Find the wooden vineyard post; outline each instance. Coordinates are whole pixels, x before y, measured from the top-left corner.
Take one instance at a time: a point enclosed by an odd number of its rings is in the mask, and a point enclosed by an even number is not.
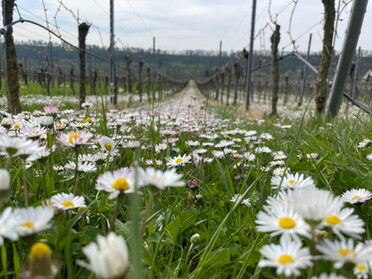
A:
[[[272,103],[272,110],[270,114],[270,118],[277,115],[277,106],[279,95],[279,81],[280,77],[279,70],[279,62],[277,58],[278,54],[278,47],[280,39],[280,25],[276,24],[275,29],[271,37],[272,50],[271,54],[272,54]]]
[[[301,87],[300,96],[298,103],[298,106],[302,106],[303,98],[306,87],[307,73],[307,66],[305,63],[303,70],[303,79]],[[310,52],[312,37],[312,33],[310,33],[309,36],[309,40],[307,52],[306,59],[308,62]]]
[[[85,51],[86,47],[86,37],[88,33],[90,26],[90,24],[84,22],[84,23],[79,24],[79,48],[80,48],[79,52],[80,64],[80,85],[79,98],[80,108],[83,102],[85,102],[86,94],[86,82],[87,84],[86,75]]]
[[[323,112],[325,107],[328,89],[328,84],[327,79],[329,68],[331,64],[331,60],[333,51],[333,44],[332,46],[334,32],[335,12],[335,0],[322,0],[324,7],[324,24],[323,31],[324,29],[323,40],[323,45],[322,49],[320,66],[317,79],[316,88],[316,97],[315,99],[317,111],[321,114]]]
[[[70,73],[70,87],[74,96],[76,95],[75,89],[74,86],[74,81],[75,77],[74,72],[74,68],[71,68]]]
[[[231,88],[231,78],[232,74],[231,73],[231,68],[229,67],[227,67],[225,68],[228,76],[227,89],[226,104],[227,105],[229,105],[229,100]]]
[[[133,93],[131,74],[131,70],[130,66],[131,68],[132,59],[128,56],[126,54],[125,58],[126,66],[127,77],[128,87],[128,91],[129,93]]]
[[[240,62],[236,61],[234,63],[234,73],[235,77],[234,90],[234,94],[233,105],[235,106],[237,104],[238,92],[239,79],[240,75],[239,70],[239,63]]]
[[[4,35],[5,41],[5,55],[6,71],[8,90],[8,98],[9,106],[11,113],[16,114],[21,113],[21,106],[19,96],[19,82],[16,51],[14,43],[13,34],[13,30],[10,26],[6,31]],[[5,26],[9,24],[13,21],[14,0],[2,0],[3,10],[3,25]]]
[[[289,77],[287,72],[285,75],[284,95],[284,105],[286,105],[289,95]]]
[[[223,103],[224,86],[225,80],[225,73],[226,72],[222,71],[220,77],[221,77],[220,82],[220,102]]]
[[[151,68],[149,67],[146,68],[147,72],[147,93],[148,101],[149,103],[151,99],[150,95],[151,89]]]
[[[142,103],[142,71],[144,63],[144,62],[145,61],[141,60],[137,63],[139,63],[138,68],[138,91],[140,98],[140,103]]]

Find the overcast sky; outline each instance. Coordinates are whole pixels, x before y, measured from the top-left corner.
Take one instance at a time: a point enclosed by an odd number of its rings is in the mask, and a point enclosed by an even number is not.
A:
[[[156,36],[156,48],[164,50],[217,50],[219,46],[219,40],[223,41],[223,51],[240,50],[249,45],[252,0],[115,0],[115,29],[116,47],[138,47],[147,49],[152,47],[152,38]],[[58,10],[60,0],[44,0],[49,24],[51,29],[60,33],[65,40],[77,45],[77,23],[72,13],[79,18],[81,22],[86,21],[93,24],[87,37],[87,44],[91,44],[109,46],[109,0],[63,0],[63,4],[73,13],[62,7]],[[300,51],[305,51],[308,43],[309,33],[313,33],[312,51],[317,51],[321,49],[323,5],[320,0],[299,0],[293,15],[291,27],[290,20],[294,4],[294,0],[273,0],[270,9],[272,15],[281,26],[281,40],[278,48],[288,51],[293,50],[290,35],[296,41],[296,45]],[[257,0],[255,41],[254,46],[256,50],[268,50],[270,46],[270,39],[272,25],[269,15],[269,0]],[[44,9],[42,0],[16,0],[21,17],[46,25]],[[48,32],[37,27],[25,23],[14,26],[15,40],[49,40]],[[372,1],[370,1],[368,7],[358,45],[367,50],[372,50]],[[336,49],[340,51],[351,8],[350,4],[343,10],[337,29]],[[19,19],[18,12],[14,11],[14,19]],[[53,42],[60,42],[53,37]],[[337,7],[339,1],[335,0]],[[56,21],[59,28],[55,26]]]

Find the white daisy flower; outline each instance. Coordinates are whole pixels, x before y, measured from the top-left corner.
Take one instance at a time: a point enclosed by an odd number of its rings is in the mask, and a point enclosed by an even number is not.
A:
[[[248,161],[254,161],[256,157],[253,153],[249,152],[245,152],[244,154],[244,158]]]
[[[316,246],[318,250],[323,254],[321,258],[335,262],[333,266],[337,269],[341,268],[346,262],[350,262],[356,264],[364,264],[372,260],[372,246],[365,245],[364,243],[359,243],[355,245],[353,239],[350,239],[332,242],[332,241],[328,239],[324,239],[322,243],[321,243]]]
[[[372,144],[372,140],[366,139],[362,140],[364,141],[358,143],[357,147],[362,148],[369,146]]]
[[[117,236],[115,233],[111,232],[105,237],[103,236],[97,236],[97,243],[93,242],[82,248],[83,252],[90,262],[87,264],[79,261],[79,264],[95,273],[98,277],[106,279],[118,278],[122,278],[128,269],[130,264],[129,261],[128,249],[125,240],[121,236]]]
[[[39,207],[18,208],[14,210],[14,217],[18,224],[19,224],[17,229],[19,236],[24,236],[34,234],[49,228],[50,226],[49,222],[53,218],[54,214],[53,208],[49,207],[37,206]]]
[[[364,228],[364,221],[360,219],[357,215],[352,215],[354,209],[350,208],[345,208],[333,214],[326,217],[323,222],[322,225],[333,228],[332,230],[338,237],[342,239],[343,237],[341,233],[354,237],[358,237],[359,234],[364,233],[365,229]]]
[[[280,168],[275,168],[273,171],[273,175],[276,176],[281,176],[285,173],[289,173],[290,171],[290,169],[289,168],[285,169],[286,168],[282,168],[278,167]]]
[[[286,154],[282,151],[275,151],[277,152],[273,152],[273,157],[274,155],[273,159],[276,160],[282,160],[287,158],[287,155],[284,155]]]
[[[6,155],[10,157],[25,155],[26,158],[36,152],[40,147],[37,141],[33,141],[23,137],[11,137],[7,135],[1,135],[0,138],[0,147],[1,153]]]
[[[255,148],[255,153],[259,154],[264,153],[271,153],[272,151],[269,147],[263,146],[264,147],[259,147]]]
[[[146,159],[144,163],[149,166],[155,165],[159,166],[163,164],[164,163],[160,160],[156,159],[154,161],[151,159]]]
[[[342,201],[353,204],[358,202],[363,203],[368,200],[372,198],[372,193],[366,189],[362,188],[360,189],[355,189],[349,190],[342,194],[341,199]]]
[[[80,145],[84,145],[88,143],[88,141],[92,138],[93,134],[89,132],[80,130],[82,131],[63,133],[56,137],[56,140],[62,144],[63,145],[71,147],[75,147]]]
[[[13,214],[12,213],[12,208],[8,207],[1,213],[0,218],[0,246],[2,246],[4,242],[4,237],[13,240],[13,241],[18,240],[18,235],[17,231],[18,223],[15,219]]]
[[[198,154],[204,154],[208,152],[208,150],[206,149],[201,148],[199,149],[195,149],[194,152]]]
[[[105,136],[102,136],[99,141],[100,146],[102,151],[109,153],[112,155],[115,155],[117,152],[116,144],[114,140],[109,137]]]
[[[318,159],[319,157],[320,156],[316,153],[308,153],[310,154],[306,154],[306,157],[310,159]]]
[[[271,134],[267,133],[262,133],[260,136],[261,139],[270,140],[274,139],[273,138],[273,136]]]
[[[237,201],[241,198],[241,194],[235,194],[230,200],[230,202],[237,203]],[[241,202],[242,205],[246,205],[248,207],[252,206],[251,205],[250,199],[248,197],[247,199],[243,199]]]
[[[191,147],[197,146],[201,144],[200,143],[199,141],[195,141],[189,140],[190,141],[186,141],[185,144]]]
[[[182,176],[181,174],[176,173],[176,169],[165,170],[167,171],[155,170],[154,168],[150,167],[145,169],[139,169],[139,176],[143,179],[142,184],[145,185],[152,185],[156,187],[161,190],[165,189],[167,187],[173,186],[177,187],[181,186],[185,186],[185,182],[181,180]]]
[[[53,196],[49,199],[49,205],[50,205],[58,209],[65,210],[67,210],[77,208],[86,207],[84,197],[80,196],[74,196],[74,194],[70,193],[68,194],[64,193],[60,193]]]
[[[51,151],[48,147],[44,146],[43,146],[38,149],[37,150],[36,152],[32,154],[27,158],[27,162],[33,162],[31,161],[41,160],[48,157],[51,153]]]
[[[335,197],[332,193],[328,191],[310,187],[304,187],[306,188],[296,189],[293,193],[293,205],[295,210],[305,221],[322,222],[326,218],[331,215],[340,210],[343,204],[339,197]]]
[[[38,138],[42,135],[46,134],[46,130],[45,128],[37,127],[25,127],[21,130],[21,134],[27,138],[33,139],[37,139]]]
[[[300,215],[295,212],[292,206],[288,206],[287,204],[272,204],[268,212],[261,211],[257,214],[257,218],[256,222],[257,226],[257,231],[264,232],[270,232],[272,237],[279,235],[286,235],[290,236],[294,238],[298,238],[298,234],[306,237],[310,237],[310,228],[306,222],[302,219]]]
[[[284,189],[297,189],[306,187],[310,187],[314,188],[315,184],[314,180],[310,177],[304,178],[304,175],[299,173],[292,174],[288,172],[283,176],[273,176],[271,180],[271,184],[273,185],[273,189],[281,188]]]
[[[213,150],[212,152],[213,156],[214,156],[219,159],[223,158],[225,156],[224,152],[216,150]]]
[[[78,161],[78,168],[77,168],[79,172],[88,173],[93,173],[97,171],[97,168],[95,162],[88,162]],[[76,169],[76,165],[75,161],[70,161],[64,166],[65,170],[74,170]]]
[[[110,193],[109,199],[113,199],[117,197],[121,193],[133,193],[134,189],[135,177],[134,170],[126,168],[124,168],[112,172],[110,171],[104,173],[98,176],[95,188],[97,190],[102,190]]]
[[[180,155],[176,157],[168,159],[167,166],[174,167],[181,166],[185,166],[186,163],[190,163],[191,159],[191,156],[185,154],[182,156]]]
[[[266,201],[267,203],[266,207],[265,205],[264,207],[267,212],[274,210],[271,208],[275,208],[278,206],[293,206],[293,190],[287,189],[289,190],[284,190],[280,191],[276,197],[269,196]]]
[[[358,264],[354,267],[353,271],[357,278],[360,279],[367,279],[369,278],[369,274],[371,270],[371,267],[372,263],[367,263],[363,264]]]
[[[283,274],[286,276],[290,276],[292,275],[297,276],[301,275],[299,269],[308,267],[312,265],[312,258],[310,252],[308,248],[303,248],[299,240],[291,240],[288,236],[283,236],[279,245],[272,244],[263,246],[260,250],[260,252],[265,259],[261,259],[258,265],[261,267],[275,267],[278,275]]]

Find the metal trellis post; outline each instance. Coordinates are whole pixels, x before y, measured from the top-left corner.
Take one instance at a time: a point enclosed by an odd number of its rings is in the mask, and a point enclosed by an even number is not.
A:
[[[253,56],[254,35],[255,29],[255,25],[256,5],[256,0],[253,0],[252,9],[251,27],[250,42],[249,54],[247,66],[247,78],[246,99],[246,110],[249,110],[250,101],[250,97],[252,89],[252,76]]]
[[[355,51],[359,36],[365,13],[368,0],[354,0],[351,13],[349,19],[348,25],[345,38],[343,44],[342,52],[339,59],[336,71],[330,96],[327,101],[326,111],[325,114],[327,115],[336,116],[338,112],[341,105],[344,90],[347,77],[349,73],[354,52]]]

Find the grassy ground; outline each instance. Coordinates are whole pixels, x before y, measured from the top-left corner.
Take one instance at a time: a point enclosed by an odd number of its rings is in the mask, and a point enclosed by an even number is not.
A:
[[[371,188],[371,162],[365,157],[371,152],[370,147],[356,147],[365,139],[372,139],[371,120],[361,115],[339,119],[326,123],[315,117],[248,120],[240,117],[233,111],[214,106],[199,95],[192,86],[173,98],[159,104],[144,106],[125,111],[88,110],[77,113],[59,113],[53,122],[58,123],[67,122],[67,127],[62,132],[47,128],[47,141],[39,139],[40,145],[55,146],[51,154],[27,164],[27,172],[22,172],[24,161],[19,157],[13,158],[10,164],[4,156],[1,161],[2,168],[8,168],[11,176],[11,196],[2,206],[2,212],[6,207],[19,208],[25,206],[25,190],[29,206],[38,206],[57,193],[73,193],[83,197],[87,207],[56,212],[48,228],[27,237],[20,237],[18,241],[7,239],[1,249],[0,278],[16,278],[25,269],[30,269],[29,258],[30,247],[37,241],[47,243],[53,251],[53,259],[59,268],[58,278],[94,278],[93,273],[75,263],[79,260],[88,261],[81,248],[95,241],[98,235],[106,235],[110,230],[126,239],[129,245],[130,268],[127,274],[128,278],[280,278],[272,267],[262,269],[258,265],[261,258],[260,248],[271,243],[278,243],[281,239],[259,231],[255,223],[258,213],[263,210],[268,197],[278,193],[271,183],[274,169],[286,167],[288,172],[302,174],[306,177],[312,177],[318,188],[328,190],[337,196],[353,188]],[[182,155],[191,156],[189,161],[174,167],[186,183],[185,187],[169,187],[161,191],[148,187],[142,189],[142,194],[124,194],[115,199],[108,199],[108,192],[95,190],[98,177],[106,172],[137,165],[146,169],[150,165],[163,172],[172,168],[167,163]],[[66,169],[66,163],[75,161],[78,154],[95,154],[104,149],[97,138],[103,135],[113,139],[117,153],[108,157],[103,162],[95,161],[96,171],[89,172]],[[362,242],[371,238],[371,202],[349,205],[365,223],[365,231],[357,242]],[[57,139],[58,135],[88,131],[92,133],[90,144],[75,148],[63,145]],[[345,270],[335,270],[331,261],[320,261],[317,270],[305,268],[300,271],[300,278],[307,278],[325,272],[345,273]],[[21,134],[22,128],[35,123],[15,116],[14,121],[22,126],[16,132]],[[249,199],[250,206],[230,201],[235,194],[240,194],[241,200]],[[286,157],[281,160],[273,159],[281,150]],[[310,246],[310,240],[301,237],[304,246]],[[243,156],[248,153],[254,155],[250,160]],[[271,152],[261,152],[264,147],[270,148]],[[336,239],[335,235],[330,234],[329,239]],[[165,142],[164,150],[158,146]],[[30,105],[31,109],[42,108]],[[56,171],[58,165],[62,171]]]

